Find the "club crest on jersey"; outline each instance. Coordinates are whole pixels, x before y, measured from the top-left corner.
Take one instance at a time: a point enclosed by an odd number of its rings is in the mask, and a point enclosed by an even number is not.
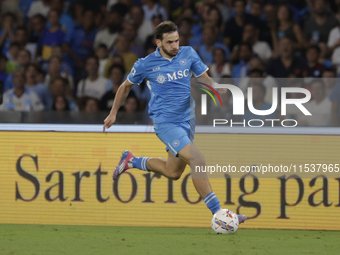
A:
[[[162,84],[166,81],[166,77],[164,75],[160,74],[159,74],[157,78],[157,82],[161,84]]]
[[[183,59],[179,60],[179,63],[182,65],[186,65],[187,64],[187,60],[186,59]]]

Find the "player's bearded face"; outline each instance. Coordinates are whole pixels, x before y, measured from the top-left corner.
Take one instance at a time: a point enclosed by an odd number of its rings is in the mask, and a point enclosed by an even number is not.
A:
[[[164,53],[170,57],[172,57],[176,56],[179,50],[179,36],[177,31],[172,33],[167,33],[163,35],[163,39],[162,39],[160,47]]]

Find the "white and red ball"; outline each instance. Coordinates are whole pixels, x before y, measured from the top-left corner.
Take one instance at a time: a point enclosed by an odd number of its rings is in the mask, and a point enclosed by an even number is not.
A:
[[[221,209],[215,213],[212,218],[211,225],[216,234],[234,234],[238,230],[239,224],[238,216],[232,211],[228,209]]]

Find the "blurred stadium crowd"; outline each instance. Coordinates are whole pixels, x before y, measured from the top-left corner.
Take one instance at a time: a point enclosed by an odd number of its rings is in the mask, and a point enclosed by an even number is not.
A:
[[[255,108],[264,110],[270,108],[272,100],[272,87],[303,87],[311,90],[312,100],[305,105],[313,115],[313,119],[301,119],[301,125],[318,126],[339,126],[340,112],[340,85],[338,79],[340,72],[340,0],[209,0],[203,1],[181,0],[1,0],[0,50],[0,80],[4,85],[3,102],[0,106],[1,111],[83,111],[89,113],[110,110],[118,87],[125,78],[138,58],[145,57],[156,49],[152,31],[161,21],[170,19],[177,24],[180,32],[180,45],[193,47],[209,67],[209,74],[218,82],[224,78],[246,91],[248,86],[252,86],[254,90],[253,104]],[[120,111],[129,113],[147,111],[147,104],[151,96],[147,87],[144,83],[139,86],[135,85]],[[231,109],[230,95],[225,98],[226,102],[225,107]],[[287,111],[294,117],[297,113],[296,108]],[[297,98],[302,95],[291,93],[290,97]],[[255,118],[248,112],[247,118]]]

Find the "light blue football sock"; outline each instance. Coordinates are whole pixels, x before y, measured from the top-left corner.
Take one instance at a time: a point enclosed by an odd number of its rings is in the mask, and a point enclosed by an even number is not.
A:
[[[211,192],[203,199],[208,208],[211,210],[212,214],[215,214],[221,207],[219,201],[214,192]]]
[[[149,157],[134,157],[132,160],[132,166],[133,168],[137,168],[141,170],[148,171],[150,171],[147,168],[147,159],[148,161]]]

